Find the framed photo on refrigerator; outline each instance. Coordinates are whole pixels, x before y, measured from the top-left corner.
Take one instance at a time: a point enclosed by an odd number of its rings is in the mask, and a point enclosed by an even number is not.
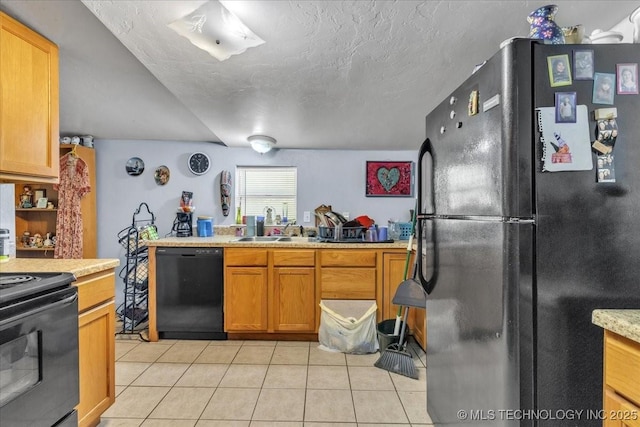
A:
[[[616,75],[612,73],[600,73],[596,72],[594,75],[594,81],[592,102],[595,104],[599,104],[614,105],[614,96],[616,85],[615,83],[616,79]]]
[[[616,65],[617,73],[617,94],[625,95],[628,94],[639,94],[637,81],[638,79],[638,63],[621,63]]]
[[[565,54],[561,55],[556,55],[547,57],[547,62],[550,82],[550,86],[554,87],[570,85],[572,84],[571,70],[569,58],[569,54]]]
[[[577,96],[576,92],[555,92],[555,101],[556,123],[576,123],[576,104]]]
[[[594,53],[593,49],[578,49],[573,51],[573,60],[574,80],[593,80],[594,76]]]

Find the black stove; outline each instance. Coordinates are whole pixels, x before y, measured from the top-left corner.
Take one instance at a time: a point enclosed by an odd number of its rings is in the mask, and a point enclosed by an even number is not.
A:
[[[0,272],[0,306],[58,290],[65,288],[70,287],[72,282],[75,281],[75,276],[71,273],[16,273]]]
[[[28,273],[0,272],[0,373],[0,426],[57,426],[78,425],[75,407],[79,401],[79,353],[78,300],[77,289],[70,284],[76,279],[72,273]]]

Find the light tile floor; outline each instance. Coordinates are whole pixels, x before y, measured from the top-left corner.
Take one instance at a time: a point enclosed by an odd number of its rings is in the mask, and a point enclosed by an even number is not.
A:
[[[118,334],[116,341],[116,403],[103,414],[99,427],[126,426],[255,426],[313,427],[330,426],[414,426],[432,424],[426,410],[426,384],[425,353],[410,339],[409,348],[421,378],[416,380],[372,366],[381,354],[359,355],[327,352],[319,349],[317,342],[263,341],[207,341],[167,340],[151,343]]]

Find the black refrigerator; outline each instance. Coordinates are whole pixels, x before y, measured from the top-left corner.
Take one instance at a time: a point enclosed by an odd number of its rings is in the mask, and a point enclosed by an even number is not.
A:
[[[548,45],[522,38],[503,47],[426,117],[426,139],[419,152],[418,171],[418,276],[427,294],[427,409],[435,425],[566,426],[599,426],[602,422],[592,411],[602,410],[602,360],[603,330],[591,323],[592,311],[598,308],[640,308],[640,94],[614,95],[613,104],[593,104],[594,80],[571,79],[571,83],[552,87],[551,57],[567,57],[573,78],[575,50],[591,51],[594,73],[616,74],[618,64],[640,64],[640,45]],[[561,170],[568,165],[550,163],[549,146],[561,152],[560,136],[552,142],[539,123],[537,107],[554,107],[557,92],[574,92],[575,108],[588,111],[569,127],[588,128],[588,139],[571,142],[575,162],[581,156],[578,170]],[[594,111],[601,108],[617,108],[617,135],[613,145],[611,170],[616,179],[598,179],[597,154],[590,144],[598,137]],[[554,144],[545,146],[541,137]]]

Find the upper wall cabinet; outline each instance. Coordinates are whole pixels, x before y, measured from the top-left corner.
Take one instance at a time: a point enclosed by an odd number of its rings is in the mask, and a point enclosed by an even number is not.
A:
[[[9,180],[28,180],[38,182],[57,182],[59,171],[59,86],[58,47],[51,42],[0,11],[0,179]]]

